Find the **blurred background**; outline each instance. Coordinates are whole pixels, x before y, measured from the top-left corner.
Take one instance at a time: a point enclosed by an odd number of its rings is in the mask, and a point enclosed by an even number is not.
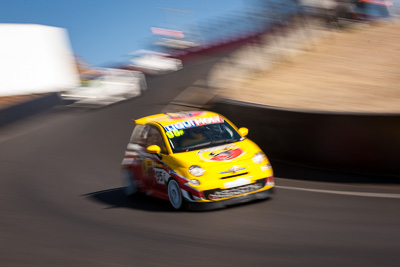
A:
[[[239,266],[256,265],[289,266],[399,266],[400,217],[398,213],[400,194],[399,182],[400,120],[400,47],[399,0],[210,0],[96,1],[2,0],[0,11],[0,266]],[[257,143],[270,159],[274,170],[277,193],[270,200],[251,203],[213,212],[176,212],[165,202],[142,195],[129,199],[123,195],[120,178],[120,165],[133,128],[132,120],[153,114],[198,109],[211,109],[224,115],[239,127],[249,127],[249,138]]]
[[[265,72],[278,61],[286,60],[296,51],[308,50],[327,33],[341,29],[351,29],[377,21],[397,21],[398,6],[396,1],[346,0],[326,0],[322,1],[304,0],[283,0],[222,1],[205,3],[189,3],[182,1],[154,1],[140,5],[126,1],[115,3],[100,1],[95,4],[84,4],[74,1],[54,3],[39,0],[34,2],[28,1],[6,1],[1,13],[1,33],[4,37],[1,52],[1,71],[3,75],[0,94],[2,105],[14,100],[5,97],[56,92],[60,92],[64,102],[69,104],[79,102],[84,105],[105,105],[140,95],[146,88],[144,75],[161,75],[180,70],[184,66],[184,62],[197,55],[210,53],[229,44],[247,43],[229,57],[229,62],[237,62],[228,68],[221,61],[219,71],[215,67],[210,83],[217,87],[221,81],[226,89],[228,77],[236,88],[240,76],[249,81],[250,73]],[[357,45],[340,41],[344,47]],[[221,74],[225,70],[231,75]],[[232,73],[236,76],[232,81]]]

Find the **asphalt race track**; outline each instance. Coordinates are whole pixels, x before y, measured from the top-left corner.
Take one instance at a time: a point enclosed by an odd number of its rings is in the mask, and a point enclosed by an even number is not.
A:
[[[55,111],[35,116],[0,129],[0,266],[248,266],[399,266],[400,236],[400,187],[398,183],[381,183],[377,181],[366,183],[340,183],[336,180],[326,181],[324,172],[302,173],[302,179],[292,179],[301,172],[292,166],[279,166],[280,171],[276,173],[277,192],[272,199],[210,212],[176,212],[165,202],[144,196],[128,199],[121,193],[120,166],[132,128],[132,119],[159,112],[185,88],[206,73],[214,59],[208,59],[197,65],[186,66],[179,72],[156,78],[149,79],[149,90],[141,97],[95,111],[86,112],[72,111]]]

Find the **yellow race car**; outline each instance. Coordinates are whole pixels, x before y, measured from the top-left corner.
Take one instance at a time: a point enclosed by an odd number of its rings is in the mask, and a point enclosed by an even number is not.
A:
[[[238,128],[222,115],[207,111],[184,112],[159,114],[146,117],[135,120],[135,126],[122,163],[122,173],[125,193],[130,196],[140,191],[155,197],[168,200],[175,209],[185,208],[202,210],[220,208],[239,203],[270,197],[274,187],[274,181],[272,168],[267,157],[257,145],[246,137],[248,128]]]

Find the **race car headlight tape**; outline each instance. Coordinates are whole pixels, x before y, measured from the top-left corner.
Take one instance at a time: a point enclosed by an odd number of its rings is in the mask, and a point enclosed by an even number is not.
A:
[[[262,152],[259,152],[255,153],[255,154],[252,160],[254,163],[259,164],[263,162],[266,158],[265,154]]]
[[[190,184],[195,186],[200,185],[200,181],[196,179],[191,179],[193,180],[190,180],[189,184],[190,182]]]
[[[199,177],[203,175],[205,171],[204,169],[197,165],[193,165],[189,167],[189,173],[193,175],[194,176]]]

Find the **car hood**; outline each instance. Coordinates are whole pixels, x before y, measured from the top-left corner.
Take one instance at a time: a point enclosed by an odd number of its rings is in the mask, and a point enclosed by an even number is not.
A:
[[[186,152],[179,153],[175,153],[173,156],[175,160],[179,165],[183,167],[185,166],[198,165],[203,168],[207,168],[220,167],[224,165],[232,165],[242,161],[251,160],[256,152],[260,152],[261,150],[255,143],[248,139],[234,143],[226,144],[198,150]]]

